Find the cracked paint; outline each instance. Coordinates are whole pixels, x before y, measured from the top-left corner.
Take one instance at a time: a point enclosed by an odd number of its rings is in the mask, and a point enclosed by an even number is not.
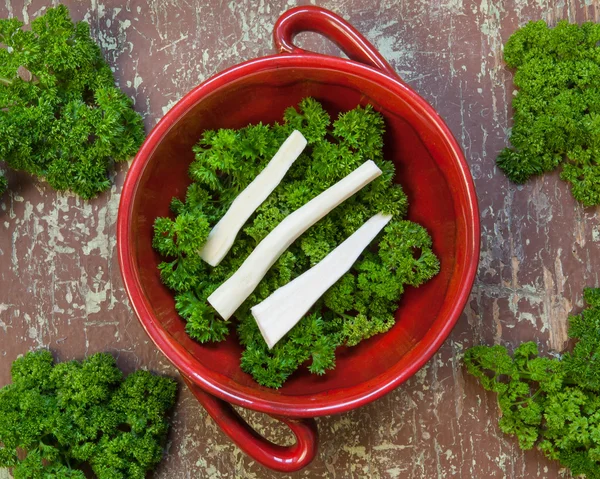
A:
[[[505,0],[328,0],[317,3],[342,15],[369,38],[405,80],[439,111],[461,144],[474,177],[481,208],[482,246],[478,276],[463,316],[435,357],[404,385],[374,403],[342,415],[317,419],[321,437],[320,453],[310,467],[289,477],[298,478],[525,478],[553,479],[562,474],[558,465],[535,451],[522,451],[497,429],[498,410],[494,397],[484,391],[461,367],[464,350],[475,343],[497,343],[512,347],[524,340],[537,340],[542,350],[555,353],[565,347],[568,314],[581,308],[583,286],[599,286],[600,208],[583,208],[572,199],[566,185],[554,173],[515,187],[494,166],[495,155],[506,145],[511,122],[512,74],[502,63],[502,46],[515,27],[541,17],[552,23],[564,17],[572,21],[599,20],[599,1]],[[44,183],[10,171],[11,190],[0,201],[0,385],[9,382],[11,361],[31,348],[49,347],[59,360],[79,359],[98,350],[112,352],[125,372],[141,367],[175,376],[175,370],[149,340],[130,309],[117,264],[115,230],[121,188],[128,165],[119,165],[114,176],[115,187],[89,203],[72,195],[52,192]],[[272,28],[280,12],[305,1],[141,0],[86,0],[79,2],[65,1],[75,18],[87,20],[120,86],[130,96],[149,129],[188,91],[217,72],[244,60],[272,53]],[[209,418],[189,392],[182,387],[167,448],[168,455],[152,478],[278,478],[244,455]],[[58,0],[5,0],[0,3],[0,17],[16,16],[28,22]],[[283,424],[255,412],[239,411],[261,434],[281,444],[291,444],[293,438]],[[300,34],[296,42],[305,49],[339,55],[337,47],[315,35]],[[8,479],[7,471],[0,471],[0,479]]]

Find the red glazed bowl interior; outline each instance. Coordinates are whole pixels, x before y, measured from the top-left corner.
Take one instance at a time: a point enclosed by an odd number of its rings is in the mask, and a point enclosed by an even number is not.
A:
[[[133,163],[124,188],[118,226],[119,250],[123,277],[134,308],[145,329],[157,345],[184,374],[208,392],[235,404],[278,415],[305,417],[341,412],[366,403],[384,394],[414,374],[433,354],[447,337],[463,309],[473,282],[479,252],[479,222],[474,190],[462,153],[448,129],[431,107],[403,83],[367,66],[348,60],[306,54],[294,55],[283,54],[247,62],[222,73],[195,89],[173,108],[152,132]],[[278,391],[262,387],[239,368],[241,349],[233,332],[225,343],[199,345],[185,334],[185,322],[175,312],[173,294],[161,284],[157,268],[160,259],[151,246],[153,220],[157,217],[169,215],[169,204],[173,195],[182,198],[190,181],[186,172],[193,158],[192,147],[206,129],[239,128],[252,123],[281,121],[284,109],[295,105],[306,96],[313,96],[334,116],[357,105],[370,103],[386,117],[385,156],[396,164],[397,180],[403,187],[410,201],[409,218],[425,226],[433,237],[434,249],[441,261],[441,274],[419,289],[408,288],[399,305],[396,325],[390,332],[375,337],[352,348],[339,348],[337,355],[337,367],[323,376],[310,375],[304,366]]]

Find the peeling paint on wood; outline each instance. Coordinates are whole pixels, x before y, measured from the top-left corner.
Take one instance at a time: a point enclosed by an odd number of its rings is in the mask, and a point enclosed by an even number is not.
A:
[[[343,415],[318,419],[322,442],[318,459],[308,468],[291,476],[297,478],[557,478],[561,469],[536,451],[520,452],[515,441],[501,434],[496,425],[498,411],[495,400],[464,373],[461,360],[464,349],[479,342],[512,345],[524,340],[537,340],[545,351],[560,351],[566,344],[567,313],[581,308],[583,286],[600,286],[600,208],[581,208],[571,197],[566,185],[555,175],[547,175],[522,186],[511,185],[494,167],[495,156],[506,143],[513,94],[512,75],[502,64],[502,44],[517,27],[532,19],[584,21],[600,21],[599,0],[330,0],[317,3],[340,13],[366,35],[404,78],[437,109],[462,144],[476,182],[482,215],[482,251],[478,278],[465,312],[449,339],[426,367],[396,391],[368,406]],[[87,203],[70,194],[56,194],[44,184],[21,174],[9,173],[11,191],[0,202],[0,385],[9,382],[11,361],[31,348],[48,347],[63,361],[99,351],[114,352],[121,367],[128,371],[141,367],[172,375],[176,372],[150,342],[131,311],[120,277],[115,250],[115,221],[126,164],[115,172],[115,186],[96,200]],[[275,19],[296,1],[150,0],[68,0],[74,18],[87,20],[122,88],[131,97],[149,129],[186,92],[218,71],[244,60],[273,52],[270,37]],[[240,452],[203,411],[189,392],[182,388],[168,445],[168,455],[153,478],[275,478],[283,476],[265,470]],[[0,3],[0,17],[16,16],[28,22],[45,11],[51,2],[36,0],[5,0]],[[264,435],[281,443],[290,443],[290,434],[278,423],[258,413],[242,413]],[[298,40],[304,47],[338,55],[334,45],[316,36],[302,34]]]

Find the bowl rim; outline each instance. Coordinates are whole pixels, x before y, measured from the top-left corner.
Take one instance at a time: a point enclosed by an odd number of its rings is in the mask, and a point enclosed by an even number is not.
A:
[[[156,346],[180,372],[205,391],[232,404],[278,416],[297,417],[313,417],[344,412],[366,404],[386,394],[408,379],[427,363],[448,337],[463,311],[470,294],[477,270],[480,245],[480,233],[479,212],[475,188],[468,165],[461,149],[449,128],[432,106],[399,78],[394,78],[373,67],[352,60],[313,53],[279,53],[250,60],[233,66],[213,76],[193,89],[171,108],[150,132],[134,159],[128,172],[122,189],[117,222],[117,252],[123,282],[133,309],[142,326]],[[355,75],[377,83],[394,94],[412,103],[440,133],[451,149],[460,177],[460,185],[465,197],[463,207],[467,221],[465,231],[465,253],[462,267],[465,272],[454,303],[445,321],[431,341],[418,341],[411,351],[418,347],[423,348],[411,364],[396,372],[397,364],[374,378],[328,395],[322,392],[309,395],[279,395],[275,398],[265,399],[260,391],[252,395],[251,389],[231,381],[226,384],[221,380],[222,376],[199,363],[187,350],[167,333],[155,317],[143,291],[132,253],[133,248],[129,240],[134,200],[147,160],[174,124],[207,95],[241,77],[271,69],[291,67],[329,69]]]

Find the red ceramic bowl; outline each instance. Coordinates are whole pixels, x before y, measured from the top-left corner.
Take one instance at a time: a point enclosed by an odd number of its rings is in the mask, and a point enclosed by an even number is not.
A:
[[[118,220],[118,252],[123,279],[136,314],[154,343],[177,367],[200,402],[237,445],[261,464],[282,471],[296,470],[308,464],[316,452],[316,429],[313,417],[347,411],[366,404],[394,389],[422,367],[446,339],[465,306],[475,275],[479,252],[479,222],[475,191],[469,170],[456,140],[434,109],[402,81],[368,41],[336,14],[311,6],[291,9],[278,20],[273,36],[280,54],[251,60],[226,70],[195,88],[170,110],[149,135],[132,164],[123,189]],[[332,115],[370,102],[386,119],[385,156],[396,164],[397,176],[410,200],[409,218],[425,226],[433,236],[434,249],[441,261],[441,273],[423,287],[408,290],[400,302],[394,329],[351,348],[338,350],[336,369],[319,378],[303,369],[292,376],[279,391],[261,387],[239,368],[241,349],[234,334],[224,343],[201,345],[185,335],[184,323],[175,312],[173,294],[161,284],[157,268],[160,259],[151,246],[153,220],[169,214],[170,198],[183,196],[190,181],[186,171],[193,158],[192,147],[206,129],[239,128],[252,123],[281,121],[284,108],[295,105],[307,95],[319,100]],[[281,447],[268,442],[249,427],[232,408],[232,404],[274,415],[290,426],[298,440],[292,447]],[[345,59],[311,53],[294,46],[291,39],[301,31],[317,31],[334,41],[351,59]]]

